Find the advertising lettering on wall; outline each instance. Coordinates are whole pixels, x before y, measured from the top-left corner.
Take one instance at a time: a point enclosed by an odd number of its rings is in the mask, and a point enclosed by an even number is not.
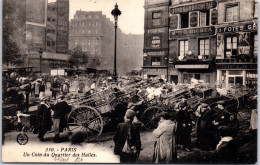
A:
[[[207,27],[203,28],[196,28],[188,29],[180,30],[176,30],[170,31],[170,37],[182,37],[184,35],[190,35],[197,34],[201,35],[206,34],[211,35],[209,34],[214,34],[215,30],[214,27]]]
[[[68,49],[68,45],[69,35],[68,36],[69,30],[69,0],[57,0],[57,30],[56,45],[56,49],[57,53],[67,53]]]
[[[241,32],[240,34],[239,32],[239,43],[238,52],[241,56],[241,54],[249,55],[250,53],[250,33],[245,32]]]
[[[45,26],[46,18],[46,1],[48,0],[26,0],[26,21],[29,22],[34,23],[41,24]]]
[[[159,36],[153,36],[152,39],[152,48],[160,48],[161,46],[161,37]]]
[[[156,51],[154,52],[147,52],[147,55],[152,56],[157,55],[162,56],[166,55],[167,52],[165,51]]]
[[[217,29],[218,34],[219,33],[232,32],[240,32],[245,31],[256,30],[258,29],[258,25],[254,23],[249,23],[251,24],[246,24],[231,26],[221,27]]]
[[[177,7],[173,8],[170,9],[171,14],[187,13],[188,12],[195,11],[204,10],[208,10],[216,7],[217,6],[217,2],[213,1],[210,2],[198,3],[190,5]]]

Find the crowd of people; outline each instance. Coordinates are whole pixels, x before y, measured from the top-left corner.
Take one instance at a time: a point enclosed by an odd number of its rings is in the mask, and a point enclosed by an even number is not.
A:
[[[237,133],[239,128],[238,121],[235,114],[227,110],[225,102],[221,101],[216,102],[216,106],[212,107],[206,103],[201,103],[197,106],[196,111],[191,110],[191,106],[187,102],[187,98],[183,97],[170,111],[159,113],[160,120],[157,127],[152,133],[156,140],[154,146],[154,153],[152,159],[154,163],[176,163],[178,159],[177,151],[181,149],[186,152],[191,152],[193,147],[208,151],[214,151],[215,163],[236,163],[236,146],[233,140]],[[117,129],[115,133],[114,140],[115,144],[114,153],[120,156],[121,163],[136,163],[142,149],[141,139],[140,132],[143,126],[142,121],[137,117],[141,110],[144,100],[150,100],[156,97],[162,97],[166,94],[176,90],[183,85],[177,85],[173,83],[166,83],[160,80],[153,81],[141,80],[131,82],[129,79],[123,79],[116,84],[110,83],[105,79],[91,80],[89,84],[78,78],[76,93],[90,96],[96,92],[111,88],[117,93],[127,93],[130,89],[134,89],[134,93],[128,104],[126,112],[124,116],[124,122],[117,125]],[[60,83],[55,77],[50,84],[51,97],[45,94],[47,87],[45,80],[43,78],[39,78],[33,81],[25,78],[17,78],[17,75],[11,74],[6,84],[6,91],[4,88],[4,95],[3,99],[9,103],[18,103],[19,110],[24,108],[22,104],[25,95],[26,110],[28,111],[29,107],[29,96],[37,98],[41,101],[37,108],[37,119],[38,137],[40,141],[45,141],[44,135],[50,130],[54,130],[53,142],[61,142],[60,134],[66,126],[66,117],[72,109],[64,98],[72,92],[70,90],[72,82],[67,79]],[[196,144],[191,144],[191,135],[193,130],[196,130]],[[219,97],[219,93],[214,89],[211,97]],[[51,104],[51,99],[56,102]],[[144,99],[143,95],[147,96]]]
[[[169,112],[163,112],[159,114],[160,120],[157,128],[152,132],[156,140],[154,147],[153,163],[176,163],[178,159],[177,150],[181,149],[186,152],[191,152],[191,135],[193,128],[196,130],[196,143],[192,146],[202,150],[211,152],[214,151],[215,163],[236,163],[236,147],[234,142],[232,141],[239,129],[238,121],[235,115],[226,109],[224,101],[218,101],[214,107],[211,107],[205,103],[200,104],[195,112],[197,119],[195,122],[191,116],[193,112],[189,110],[189,106],[187,103],[187,99],[183,98],[176,104],[174,108],[175,113],[174,117]],[[140,132],[142,124],[141,122],[136,120],[136,116],[139,110],[138,107],[139,103],[143,101],[142,99],[137,99],[136,106],[133,101],[128,104],[128,109],[125,115],[125,122],[118,125],[114,138],[115,145],[114,152],[119,155],[122,163],[135,163],[137,160],[141,151],[141,143]],[[132,97],[136,97],[137,94]]]

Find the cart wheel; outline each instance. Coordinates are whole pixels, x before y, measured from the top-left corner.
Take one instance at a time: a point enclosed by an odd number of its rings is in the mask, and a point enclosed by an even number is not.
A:
[[[23,132],[27,132],[29,128],[27,126],[23,126],[22,130]]]
[[[71,132],[77,132],[82,131],[86,132],[88,140],[91,141],[96,139],[102,133],[103,129],[103,121],[101,116],[99,112],[95,109],[91,107],[87,106],[82,106],[71,111],[68,116],[67,123],[68,130]]]
[[[156,106],[152,106],[154,107],[151,107],[145,110],[144,113],[143,113],[141,118],[144,125],[144,128],[148,130],[154,129],[157,128],[158,124],[158,123],[160,119],[158,116],[161,112],[162,112],[164,111],[160,108]]]

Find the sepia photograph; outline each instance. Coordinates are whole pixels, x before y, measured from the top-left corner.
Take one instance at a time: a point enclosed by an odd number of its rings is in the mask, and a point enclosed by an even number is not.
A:
[[[77,163],[166,164],[257,164],[257,155],[258,112],[257,106],[258,92],[258,0],[2,0],[2,148],[2,163]]]

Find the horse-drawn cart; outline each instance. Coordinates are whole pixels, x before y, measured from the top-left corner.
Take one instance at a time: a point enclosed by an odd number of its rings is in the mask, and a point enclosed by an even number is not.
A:
[[[105,123],[107,122],[106,117],[110,118],[110,120],[116,120],[116,118],[114,111],[120,111],[117,109],[119,105],[123,106],[123,104],[116,99],[114,91],[112,89],[108,89],[103,91],[92,94],[94,95],[84,96],[80,96],[74,99],[73,99],[69,102],[72,107],[72,111],[68,114],[67,121],[67,127],[70,132],[81,131],[83,131],[87,133],[88,139],[96,139],[102,133],[104,126]],[[122,119],[125,112],[118,112],[117,115],[121,113],[121,117]],[[125,111],[122,108],[120,110]]]

